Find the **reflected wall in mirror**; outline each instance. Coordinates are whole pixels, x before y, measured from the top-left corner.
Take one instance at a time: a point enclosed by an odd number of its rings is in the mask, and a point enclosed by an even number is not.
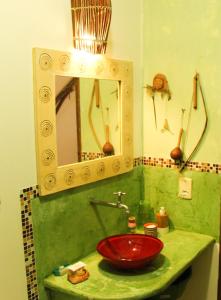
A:
[[[133,151],[132,88],[132,64],[126,61],[114,60],[99,56],[78,56],[74,54],[53,50],[34,48],[33,53],[34,79],[34,90],[36,141],[37,172],[40,195],[46,195],[92,182],[127,172],[133,168]]]
[[[121,153],[120,144],[120,133],[121,129],[120,122],[120,111],[119,88],[120,82],[114,80],[110,80],[89,78],[80,78],[56,75],[55,79],[56,109],[56,121],[58,165],[64,165],[104,157],[110,155],[118,155]]]
[[[56,118],[56,132],[57,154],[58,164],[59,166],[74,163],[81,161],[80,157],[81,149],[81,135],[80,131],[81,127],[80,118],[80,109],[79,84],[79,78],[75,78],[67,76],[55,76],[55,90],[56,98],[55,96]]]

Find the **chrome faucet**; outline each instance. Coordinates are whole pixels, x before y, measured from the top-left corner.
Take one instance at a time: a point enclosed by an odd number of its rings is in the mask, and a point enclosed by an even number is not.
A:
[[[122,203],[122,196],[126,194],[126,193],[119,191],[120,192],[116,192],[112,194],[117,195],[117,202],[108,202],[101,200],[96,200],[95,198],[91,197],[90,198],[90,204],[95,205],[99,205],[106,206],[114,208],[117,208],[125,210],[125,212],[129,217],[130,212],[128,206]]]

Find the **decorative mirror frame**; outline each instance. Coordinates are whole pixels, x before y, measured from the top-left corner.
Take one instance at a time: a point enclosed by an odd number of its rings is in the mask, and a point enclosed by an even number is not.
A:
[[[40,195],[45,195],[93,182],[121,174],[130,171],[133,167],[133,105],[132,100],[133,96],[132,63],[130,62],[110,59],[102,56],[96,56],[94,58],[89,58],[66,52],[46,49],[34,48],[33,51],[34,87],[35,119],[36,142],[37,174]],[[56,128],[55,101],[55,75],[103,79],[116,80],[120,82],[119,91],[119,97],[121,105],[121,154],[62,166],[58,166],[57,159]]]

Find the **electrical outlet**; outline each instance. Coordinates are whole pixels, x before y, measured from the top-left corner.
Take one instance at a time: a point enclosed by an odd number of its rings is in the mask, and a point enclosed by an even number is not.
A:
[[[192,179],[190,178],[184,177],[180,177],[179,180],[179,191],[178,195],[180,198],[187,199],[192,199]]]

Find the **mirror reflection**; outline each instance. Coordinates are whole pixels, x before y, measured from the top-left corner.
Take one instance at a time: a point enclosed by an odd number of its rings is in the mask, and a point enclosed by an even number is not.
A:
[[[121,153],[121,130],[120,126],[121,122],[120,115],[121,117],[119,88],[120,82],[113,80],[109,80],[89,78],[82,78],[56,75],[55,80],[56,108],[57,155],[58,159],[58,165],[60,166],[88,160],[92,160],[98,158],[111,155],[117,155]]]

